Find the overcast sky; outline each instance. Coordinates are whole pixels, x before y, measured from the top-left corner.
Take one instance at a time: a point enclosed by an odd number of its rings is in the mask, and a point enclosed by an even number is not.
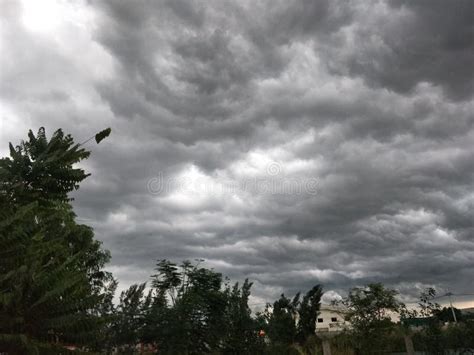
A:
[[[329,296],[344,295],[350,287],[378,281],[399,289],[408,298],[427,286],[436,286],[440,292],[474,293],[474,88],[474,2],[467,0],[375,1],[291,0],[45,1],[0,0],[0,154],[7,155],[8,142],[18,143],[29,131],[44,126],[49,134],[61,127],[80,142],[110,125],[113,134],[98,146],[90,142],[91,158],[83,166],[92,174],[76,195],[75,207],[81,222],[94,226],[96,236],[113,255],[109,268],[124,286],[148,280],[157,259],[206,259],[206,264],[234,280],[251,279],[254,283],[252,303],[257,304],[322,283]]]

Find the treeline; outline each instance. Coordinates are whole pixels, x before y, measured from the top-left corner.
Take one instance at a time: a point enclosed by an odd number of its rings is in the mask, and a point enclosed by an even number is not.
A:
[[[323,289],[318,285],[290,299],[283,295],[259,313],[253,314],[249,305],[252,283],[248,281],[233,284],[216,271],[203,267],[201,262],[184,261],[179,265],[167,260],[159,260],[149,282],[133,285],[116,297],[117,281],[104,268],[111,256],[95,238],[91,228],[77,222],[71,203],[70,195],[88,175],[76,165],[90,156],[83,144],[76,144],[71,136],[57,130],[49,141],[42,127],[35,136],[30,130],[27,139],[16,146],[10,145],[10,157],[0,159],[0,353],[15,354],[117,353],[204,354],[321,354],[322,337],[315,337],[315,326]],[[409,311],[397,298],[397,293],[378,283],[361,288],[354,288],[340,303],[345,308],[344,316],[353,326],[330,340],[334,353],[380,354],[392,351],[403,351],[411,341],[417,349],[440,355],[446,349],[474,348],[473,322],[458,315],[459,324],[446,327],[443,323],[450,321],[449,312],[433,302],[435,294],[431,288],[421,295],[419,312]],[[108,128],[92,137],[98,144],[111,133]],[[425,324],[415,330],[408,320],[425,318]],[[393,313],[403,321],[394,321]]]
[[[132,353],[140,348],[165,354],[203,354],[208,353],[231,354],[256,354],[285,352],[294,344],[305,344],[310,337],[314,336],[316,319],[322,293],[321,288],[318,284],[301,297],[297,295],[291,300],[282,295],[271,307],[253,317],[248,303],[252,284],[246,279],[241,286],[238,282],[232,285],[225,281],[220,273],[201,267],[199,263],[184,262],[179,266],[167,260],[162,260],[157,263],[156,274],[151,277],[151,287],[147,292],[145,284],[133,285],[121,294],[117,307],[111,307],[110,322],[106,337],[109,349],[115,348],[123,353]]]

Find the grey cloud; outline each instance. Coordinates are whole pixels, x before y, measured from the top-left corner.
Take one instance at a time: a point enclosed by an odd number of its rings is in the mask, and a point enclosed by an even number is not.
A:
[[[448,10],[443,3],[382,2],[296,1],[287,2],[155,1],[95,1],[82,7],[93,14],[93,26],[59,28],[56,41],[23,28],[19,7],[1,31],[10,58],[29,49],[34,60],[22,58],[2,66],[1,102],[7,109],[0,112],[5,123],[2,141],[23,139],[29,126],[45,125],[49,133],[61,126],[81,141],[108,125],[114,133],[98,147],[92,146],[92,158],[83,165],[92,175],[75,195],[75,206],[80,220],[95,227],[96,235],[113,254],[111,267],[124,285],[143,281],[152,271],[155,259],[206,259],[208,265],[238,281],[246,277],[255,281],[255,299],[267,301],[282,292],[293,293],[318,283],[342,295],[349,287],[379,280],[400,289],[408,299],[426,285],[469,293],[474,251],[472,145],[474,141],[472,87],[468,66],[458,65],[472,55],[471,29],[461,1]],[[284,193],[242,188],[243,183],[274,180],[300,182],[317,179],[317,193]],[[159,176],[168,181],[189,183],[157,193],[150,192],[148,183]],[[219,191],[226,183],[238,186],[234,191]],[[278,164],[276,175],[269,174],[270,163]],[[192,190],[192,179],[198,179],[198,191]]]
[[[348,2],[323,0],[318,1],[304,0],[298,0],[296,1],[282,1],[272,2],[270,13],[267,24],[268,28],[268,35],[274,36],[280,41],[286,42],[293,41],[299,37],[316,39],[317,37],[337,31],[342,27],[348,25],[352,21],[353,9]]]
[[[335,36],[342,44],[351,48],[341,61],[346,65],[342,67],[333,66],[333,71],[341,73],[347,72],[353,75],[360,75],[371,85],[381,88],[387,88],[402,93],[410,93],[419,83],[428,82],[442,87],[446,95],[453,100],[467,100],[471,98],[474,83],[471,74],[473,70],[474,50],[473,3],[467,0],[458,0],[449,2],[441,1],[390,1],[386,9],[382,2],[369,5],[379,10],[372,11],[364,6],[359,14],[359,20],[353,24],[353,31]],[[337,53],[330,50],[328,61]]]

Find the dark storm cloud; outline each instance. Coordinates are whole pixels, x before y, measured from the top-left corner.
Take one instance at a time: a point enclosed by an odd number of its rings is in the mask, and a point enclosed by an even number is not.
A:
[[[408,93],[421,82],[428,82],[441,87],[449,98],[456,100],[467,100],[471,98],[474,84],[472,73],[474,69],[474,4],[468,0],[457,0],[450,2],[439,0],[413,1],[395,0],[387,3],[376,2],[369,4],[376,9],[358,13],[358,22],[354,23],[351,30],[343,34],[334,35],[335,43],[352,48],[344,54],[340,64],[344,63],[343,67],[333,66],[334,72],[346,72],[353,75],[359,75],[371,85],[381,88],[387,88],[403,93]],[[336,48],[331,48],[327,61],[332,62]]]
[[[326,290],[344,293],[349,287],[375,281],[385,282],[412,297],[426,284],[458,292],[472,292],[470,282],[474,264],[474,210],[472,145],[474,141],[472,86],[472,21],[469,2],[335,1],[134,1],[93,1],[68,15],[82,25],[66,22],[54,29],[55,35],[32,31],[20,5],[9,5],[2,29],[1,89],[2,141],[23,139],[27,128],[44,125],[50,133],[60,126],[80,140],[109,125],[114,133],[96,149],[84,167],[93,174],[74,197],[79,220],[92,226],[113,256],[111,268],[124,286],[147,279],[156,259],[205,258],[208,265],[237,280],[247,277],[255,281],[254,302],[269,300],[282,292],[293,293],[323,282]],[[271,190],[274,182],[296,190]],[[316,178],[317,194],[307,190]]]

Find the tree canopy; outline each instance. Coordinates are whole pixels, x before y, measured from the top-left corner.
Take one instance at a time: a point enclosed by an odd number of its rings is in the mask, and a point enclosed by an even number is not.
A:
[[[30,130],[27,140],[14,147],[10,142],[10,157],[0,159],[0,209],[1,213],[0,232],[0,349],[12,353],[44,353],[68,343],[79,344],[89,343],[103,323],[97,315],[96,309],[102,301],[102,288],[112,276],[101,269],[111,257],[94,238],[92,228],[76,223],[69,194],[89,175],[74,165],[89,156],[89,152],[73,141],[72,137],[57,129],[49,141],[42,127],[35,136]]]

